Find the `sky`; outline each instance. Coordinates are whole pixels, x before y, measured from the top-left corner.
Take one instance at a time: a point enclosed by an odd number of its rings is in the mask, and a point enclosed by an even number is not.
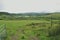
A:
[[[24,12],[56,12],[56,11],[60,12],[60,0],[0,0],[0,11],[6,11],[11,13]]]

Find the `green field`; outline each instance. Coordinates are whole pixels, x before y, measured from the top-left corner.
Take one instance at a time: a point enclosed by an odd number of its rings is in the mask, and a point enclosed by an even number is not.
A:
[[[56,30],[56,26],[59,24],[53,24],[54,29],[55,28],[54,30],[51,26],[51,21],[39,20],[8,20],[10,21],[6,20],[0,20],[0,25],[6,24],[7,32],[7,39],[5,40],[54,40],[55,36],[54,38],[52,34],[53,34],[53,33],[56,34],[54,32]],[[51,36],[49,33],[49,32],[52,32]],[[51,27],[51,30],[48,29]],[[59,37],[59,36],[58,35],[58,37]],[[51,37],[52,37],[52,38],[51,39]],[[56,38],[57,38],[57,37],[56,36]],[[52,31],[52,30],[53,30],[53,31]]]
[[[10,13],[0,12],[0,31],[1,31],[1,26],[2,28],[6,26],[7,37],[6,40],[60,40],[60,12],[57,13],[55,12],[55,13],[42,13],[40,14],[40,13],[24,13],[24,14],[21,13],[21,14],[10,14]],[[0,34],[0,37],[3,36]],[[3,24],[5,24],[5,26]],[[2,33],[3,35],[4,33]],[[0,32],[1,33],[1,32]]]

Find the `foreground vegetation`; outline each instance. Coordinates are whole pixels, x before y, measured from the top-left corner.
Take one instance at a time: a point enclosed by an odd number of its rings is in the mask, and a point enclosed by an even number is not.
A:
[[[58,14],[57,13],[54,13],[54,14],[52,13],[52,14],[45,14],[41,16],[39,15],[39,16],[32,16],[31,15],[29,17],[22,16],[22,18],[20,16],[17,16],[16,15],[14,16],[14,15],[12,15],[13,17],[11,17],[11,15],[9,14],[8,15],[5,15],[5,14],[3,15],[1,14],[1,18],[0,18],[0,25],[2,25],[2,24],[6,24],[6,28],[7,28],[7,39],[6,40],[60,40],[60,14],[59,13]],[[12,19],[9,19],[12,18]],[[16,19],[16,18],[18,18]],[[19,19],[17,20],[17,19]],[[10,17],[10,18],[9,17]],[[23,18],[23,19],[22,18]]]

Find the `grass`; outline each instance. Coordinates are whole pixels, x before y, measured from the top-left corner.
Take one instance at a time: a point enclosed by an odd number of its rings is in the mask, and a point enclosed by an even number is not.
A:
[[[51,24],[47,24],[49,25],[45,24],[45,25],[39,23],[51,23],[49,22],[51,21],[39,20],[11,20],[13,21],[9,20],[10,21],[6,20],[0,20],[0,25],[6,24],[7,32],[7,39],[5,40],[33,40],[31,39],[36,40],[41,40],[39,39],[44,40],[49,40],[48,37],[45,36],[48,36],[47,31],[49,30],[47,30],[49,26],[50,28]],[[38,23],[37,26],[35,23]],[[34,23],[33,25],[30,24]],[[45,32],[46,32],[46,33],[45,34]]]

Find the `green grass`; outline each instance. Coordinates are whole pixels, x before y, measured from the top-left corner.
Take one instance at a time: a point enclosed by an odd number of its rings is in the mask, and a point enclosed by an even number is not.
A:
[[[48,36],[47,30],[48,32],[47,28],[48,30],[48,27],[51,27],[51,24],[46,25],[48,24],[43,25],[45,24],[41,24],[35,25],[37,24],[31,25],[33,23],[50,23],[50,21],[40,20],[11,20],[13,21],[9,20],[10,21],[6,20],[0,20],[0,25],[6,24],[7,32],[7,39],[5,40],[32,40],[33,39],[38,40],[42,39],[40,40],[49,40],[48,37],[45,36]]]

